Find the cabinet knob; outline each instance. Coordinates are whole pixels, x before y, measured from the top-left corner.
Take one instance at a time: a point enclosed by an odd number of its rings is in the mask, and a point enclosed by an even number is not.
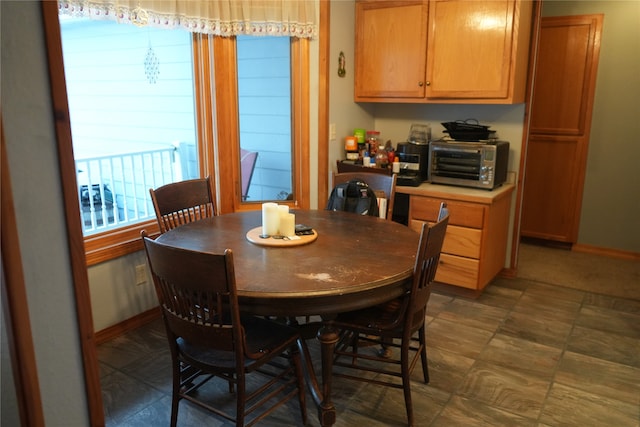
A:
[[[426,84],[426,86],[430,86],[430,81],[427,81]]]
[[[419,80],[418,85],[419,87],[423,87],[424,86],[424,82],[420,81]]]

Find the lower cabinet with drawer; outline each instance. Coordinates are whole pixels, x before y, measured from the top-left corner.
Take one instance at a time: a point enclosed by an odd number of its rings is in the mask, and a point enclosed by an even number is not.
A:
[[[471,289],[479,292],[498,275],[505,265],[511,202],[511,195],[513,191],[513,185],[508,185],[492,191],[468,189],[429,184],[424,184],[414,189],[405,190],[402,186],[396,191],[409,193],[409,226],[419,232],[423,222],[436,222],[440,203],[446,201],[449,212],[449,222],[436,277],[437,282]]]

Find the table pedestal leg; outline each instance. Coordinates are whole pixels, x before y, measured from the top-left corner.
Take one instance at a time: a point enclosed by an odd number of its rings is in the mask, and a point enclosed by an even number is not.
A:
[[[298,344],[305,368],[304,373],[310,391],[314,401],[318,409],[318,416],[320,423],[323,427],[335,425],[336,415],[335,407],[331,399],[332,376],[333,366],[333,357],[334,349],[339,337],[338,332],[331,324],[330,321],[326,321],[317,331],[316,336],[321,345],[322,381],[322,386],[320,386],[313,367],[312,359],[305,341],[307,339],[312,339],[313,335],[310,332],[310,328],[301,327],[303,335]],[[297,325],[296,321],[290,321]]]
[[[321,345],[322,378],[323,382],[322,389],[322,400],[319,404],[319,419],[322,426],[331,426],[335,423],[336,417],[336,411],[331,398],[332,378],[334,349],[338,339],[338,331],[328,322],[323,325],[319,330],[317,335]]]

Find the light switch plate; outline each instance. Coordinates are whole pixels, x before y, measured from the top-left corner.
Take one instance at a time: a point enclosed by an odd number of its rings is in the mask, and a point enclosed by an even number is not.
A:
[[[146,269],[145,265],[141,264],[136,266],[136,285],[140,285],[146,283],[147,279]]]

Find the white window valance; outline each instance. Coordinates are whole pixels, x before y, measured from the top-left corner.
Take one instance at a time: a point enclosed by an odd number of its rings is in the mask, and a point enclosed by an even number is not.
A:
[[[180,28],[193,32],[223,36],[246,35],[258,35],[287,36],[303,38],[313,38],[317,35],[316,14],[316,4],[318,0],[59,0],[59,14],[94,19],[108,19],[137,25],[167,28]]]

